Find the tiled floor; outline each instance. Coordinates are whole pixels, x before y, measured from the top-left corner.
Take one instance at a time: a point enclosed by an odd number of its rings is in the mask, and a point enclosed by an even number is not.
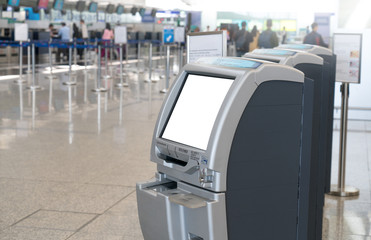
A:
[[[61,84],[69,79],[65,73],[57,73],[58,80],[50,80],[41,74],[37,74],[38,84],[44,88],[35,92],[24,89],[31,83],[31,79],[23,86],[14,85],[12,80],[0,80],[0,239],[15,239],[92,240],[96,239],[113,240],[138,240],[143,239],[138,221],[135,188],[135,183],[152,178],[157,167],[149,161],[149,151],[154,125],[164,96],[158,92],[164,88],[164,80],[150,84],[143,81],[148,75],[129,72],[129,87],[122,90],[112,87],[118,79],[103,80],[103,85],[108,87],[108,92],[97,94],[90,91],[95,87],[94,69],[86,72],[79,70],[76,77],[77,85],[70,87]],[[371,122],[350,121],[349,126],[348,142],[347,183],[362,189],[359,198],[345,199],[326,197],[323,240],[371,240],[371,168]],[[333,184],[337,181],[337,160],[338,156],[339,122],[335,121],[333,164]],[[117,68],[113,68],[111,75],[118,76]],[[4,70],[0,70],[4,74],[17,74]],[[159,79],[158,73],[154,78]]]

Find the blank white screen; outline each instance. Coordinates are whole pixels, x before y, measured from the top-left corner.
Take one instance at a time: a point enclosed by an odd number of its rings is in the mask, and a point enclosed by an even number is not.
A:
[[[190,74],[186,80],[180,95],[174,108],[166,127],[162,136],[163,138],[201,149],[206,150],[212,129],[216,118],[224,99],[234,80],[219,78],[195,75]]]

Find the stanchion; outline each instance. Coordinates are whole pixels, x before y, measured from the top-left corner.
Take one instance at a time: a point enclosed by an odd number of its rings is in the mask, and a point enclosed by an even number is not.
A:
[[[98,45],[98,55],[99,55],[98,59],[97,76],[97,82],[96,86],[97,85],[95,89],[92,89],[93,92],[106,92],[107,90],[107,89],[102,87],[101,82],[101,56],[100,58],[101,54],[101,45]]]
[[[164,66],[163,63],[165,60],[165,52],[164,54],[165,50],[164,51],[165,46],[163,45],[161,45],[160,48],[160,58],[158,66],[161,69],[163,69]],[[165,78],[165,74],[161,74],[160,77],[160,79],[164,79]]]
[[[85,44],[84,49],[84,62],[85,72],[87,69],[87,52],[88,42],[87,44],[85,39],[84,42],[84,46]]]
[[[51,77],[49,80],[50,84],[49,82],[49,114],[51,111],[52,107],[53,91],[53,80]]]
[[[111,69],[113,66],[113,60],[112,62],[113,58],[113,49],[114,45],[113,40],[110,40],[110,58],[109,58]]]
[[[27,50],[28,64],[26,73],[32,73],[31,66],[31,50],[30,41],[28,38],[29,45],[28,43]]]
[[[332,185],[329,195],[337,196],[342,197],[351,197],[359,195],[359,189],[349,186],[345,186],[346,163],[346,158],[347,136],[348,110],[349,88],[349,83],[342,83],[341,88],[342,97],[341,114],[340,140],[339,153],[339,158],[338,181],[338,185]]]
[[[144,72],[141,68],[140,70],[141,64],[141,43],[142,42],[138,41],[137,57],[138,58],[137,61],[137,72],[138,74]]]
[[[107,79],[111,77],[108,75],[108,55],[107,46],[107,42],[105,42],[105,73],[104,78]]]
[[[170,78],[169,80],[170,70],[170,45],[167,45],[166,48],[166,84],[164,89],[159,92],[162,93],[167,93],[167,92],[169,88],[169,84]]]
[[[73,44],[70,46],[73,46],[73,52],[74,62],[72,68],[74,68],[74,70],[77,70],[78,67],[77,62],[77,52],[76,39],[73,39]],[[71,73],[72,75],[76,75],[78,74],[74,71],[72,71]]]
[[[130,67],[129,66],[129,43],[128,41],[125,45],[126,59],[126,68]]]
[[[77,50],[76,43],[76,39],[73,40],[74,52],[74,65],[77,66]]]
[[[180,66],[180,71],[183,67],[183,62],[184,56],[183,58],[184,49],[182,45],[181,47],[181,53],[180,64],[179,62]]]
[[[119,45],[120,47],[119,53],[120,57],[120,83],[118,83],[117,82],[116,87],[122,88],[120,87],[127,87],[129,86],[127,82],[125,84],[123,81],[123,48],[122,44]]]
[[[40,90],[41,88],[40,86],[36,85],[35,67],[35,45],[36,44],[32,43],[32,85],[28,87],[27,88],[27,89],[34,90]]]
[[[19,79],[15,80],[14,82],[18,84],[21,84],[26,82],[23,78],[23,45],[22,41],[20,41],[19,54]]]
[[[156,80],[152,79],[152,73],[153,61],[152,63],[153,59],[152,60],[153,56],[153,45],[151,41],[149,48],[149,62],[148,64],[149,68],[149,72],[148,79],[145,80],[145,82],[158,82],[158,80]]]
[[[69,71],[68,75],[69,77],[69,81],[67,82],[63,82],[64,85],[76,85],[76,82],[75,81],[71,81],[72,75],[72,44],[70,44],[68,45],[69,51]]]
[[[53,67],[52,54],[52,50],[51,46],[52,40],[50,40],[49,45],[48,51],[49,57],[49,62],[50,72],[48,78],[52,80],[53,79],[57,79],[57,77],[53,75]]]

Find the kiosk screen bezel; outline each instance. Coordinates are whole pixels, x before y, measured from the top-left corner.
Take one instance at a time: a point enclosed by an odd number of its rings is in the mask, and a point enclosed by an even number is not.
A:
[[[179,90],[177,94],[176,98],[167,117],[164,125],[158,137],[169,142],[186,146],[201,150],[206,151],[207,146],[206,145],[205,149],[195,146],[188,144],[163,137],[163,136],[168,125],[175,108],[182,93],[189,76],[192,75],[205,77],[216,78],[233,81],[236,79],[236,76],[226,76],[210,74],[206,75],[207,74],[201,74],[197,73],[187,72],[182,83],[182,85]],[[223,98],[222,104],[223,103],[229,91],[233,84],[233,82]],[[214,119],[213,126],[214,126],[217,116],[221,108],[220,107]],[[212,131],[210,134],[208,140],[209,142]]]

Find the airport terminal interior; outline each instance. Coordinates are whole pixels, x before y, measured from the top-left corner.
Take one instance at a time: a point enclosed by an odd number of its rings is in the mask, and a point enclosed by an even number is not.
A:
[[[167,26],[183,27],[183,38],[189,32],[205,32],[207,27],[212,31],[225,28],[229,32],[226,56],[235,57],[237,50],[231,33],[244,21],[248,21],[247,28],[250,32],[253,25],[257,25],[260,32],[265,30],[266,18],[273,18],[274,29],[282,42],[282,26],[287,23],[287,44],[301,44],[308,29],[314,20],[316,11],[309,8],[309,12],[299,16],[304,10],[296,12],[293,6],[285,13],[274,13],[275,3],[271,7],[270,14],[262,12],[263,4],[257,4],[256,14],[253,7],[244,15],[236,6],[229,12],[230,6],[206,16],[211,10],[193,0],[173,1],[139,1],[124,0],[92,1],[55,0],[45,1],[2,1],[0,53],[0,240],[166,240],[155,237],[143,238],[143,229],[147,223],[141,223],[138,212],[137,185],[155,178],[159,179],[159,171],[174,164],[170,163],[164,167],[151,160],[154,137],[163,106],[174,83],[182,77],[182,69],[188,62],[186,38],[181,42],[166,43]],[[321,237],[302,239],[298,238],[274,239],[279,240],[371,240],[371,114],[370,88],[371,75],[366,65],[362,65],[365,70],[360,84],[350,84],[350,97],[359,102],[350,101],[346,153],[346,185],[359,188],[359,196],[341,197],[325,194],[323,208]],[[366,22],[363,29],[350,29],[344,18],[338,18],[353,1],[343,0],[333,0],[319,8],[319,12],[336,12],[325,17],[330,21],[328,35],[322,34],[331,49],[335,23],[349,32],[358,33],[371,27],[371,18],[357,19]],[[340,82],[335,87],[335,102],[332,135],[331,185],[338,184],[339,160],[342,131]],[[80,18],[85,19],[90,39],[66,44],[56,38],[64,21],[72,32],[73,22],[81,29]],[[126,42],[118,45],[114,35],[111,41],[100,41],[107,22],[111,23],[113,30],[125,25]],[[26,38],[21,48],[15,32],[16,23],[28,23]],[[188,239],[174,232],[170,240],[218,240],[218,236],[208,238],[188,233]],[[365,37],[371,39],[370,31],[364,33],[363,42],[366,56],[371,50]],[[352,10],[361,11],[361,6],[369,6],[367,1],[359,0]],[[238,238],[248,240],[269,239],[250,236],[248,231]],[[55,41],[50,41],[49,23],[54,23],[53,28]],[[267,232],[276,231],[274,225],[264,226]],[[63,58],[56,58],[62,48]],[[155,229],[151,229],[153,236],[159,236]],[[221,226],[216,225],[209,228],[216,229]],[[322,13],[315,16],[323,18]],[[145,17],[150,22],[142,21]]]

